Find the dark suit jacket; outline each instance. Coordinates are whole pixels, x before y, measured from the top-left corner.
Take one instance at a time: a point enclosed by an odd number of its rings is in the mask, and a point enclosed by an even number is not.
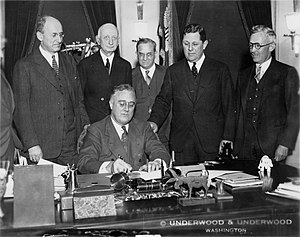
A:
[[[150,117],[149,108],[152,109],[155,99],[160,90],[163,83],[166,70],[165,68],[159,65],[155,65],[155,70],[149,86],[148,86],[143,77],[143,75],[139,66],[132,70],[132,84],[136,92],[136,106],[134,116],[136,118],[143,121],[147,121]],[[158,132],[158,136],[165,146],[168,147],[169,134],[170,130],[170,120],[171,116],[168,117],[160,128]]]
[[[162,88],[159,94],[156,98],[149,121],[153,121],[160,127],[172,106],[172,115],[170,137],[170,143],[171,149],[180,152],[190,130],[195,129],[198,135],[199,140],[204,150],[208,153],[218,152],[218,148],[221,140],[224,139],[233,141],[234,137],[234,121],[235,116],[234,109],[234,99],[233,84],[228,67],[222,63],[206,57],[198,75],[199,85],[195,102],[192,99],[188,82],[194,79],[189,67],[188,62],[184,59],[174,64],[168,68],[166,74]]]
[[[110,75],[105,67],[99,51],[98,52],[80,61],[78,68],[79,75],[82,88],[84,96],[84,101],[86,108],[87,112],[92,123],[100,120],[110,114],[109,102],[110,96],[112,92],[113,87],[120,84],[132,84],[131,67],[130,63],[115,54],[111,67]]]
[[[33,53],[17,62],[14,68],[13,79],[13,86],[16,103],[15,119],[15,123],[25,150],[34,146],[40,145],[44,158],[55,158],[59,156],[62,147],[64,116],[62,101],[62,97],[56,77],[55,72],[41,53],[38,48]],[[65,79],[71,99],[75,116],[76,130],[76,134],[75,141],[78,138],[84,125],[90,123],[84,107],[82,92],[80,88],[80,83],[77,77],[76,63],[71,56],[64,53],[59,53],[59,73],[60,77]]]
[[[130,164],[133,168],[133,170],[138,170],[142,165],[146,164],[146,155],[149,155],[151,161],[159,158],[164,159],[168,165],[171,157],[161,142],[158,141],[155,135],[147,122],[140,121],[133,118],[129,124],[128,135],[128,156],[126,152],[113,124],[111,120],[111,116],[110,115],[103,119],[93,124],[88,129],[88,131],[81,149],[79,156],[78,168],[81,173],[98,173],[99,169],[103,162],[110,161],[118,159],[119,155],[124,156],[124,161]]]
[[[259,143],[264,153],[273,158],[278,145],[282,145],[292,150],[294,149],[299,129],[299,97],[298,93],[299,87],[299,78],[296,69],[273,59],[263,78],[265,82],[261,100],[260,110],[258,111],[257,132]],[[255,70],[255,64],[240,73],[237,82],[237,94],[238,106],[237,127],[237,131],[234,148],[236,154],[243,145],[244,137],[244,130],[245,114],[248,90],[249,85],[254,76]]]
[[[14,97],[13,96],[13,92],[9,83],[5,77],[4,73],[1,68],[1,114],[0,143],[0,160],[7,160],[11,162],[9,167],[12,167],[14,162],[14,151],[15,147],[21,148],[21,144],[13,127],[13,115],[15,107]]]

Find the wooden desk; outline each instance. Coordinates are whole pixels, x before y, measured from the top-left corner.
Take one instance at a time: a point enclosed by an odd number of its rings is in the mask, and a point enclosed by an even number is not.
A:
[[[230,201],[217,202],[212,204],[187,207],[180,206],[176,201],[174,202],[160,200],[142,201],[136,201],[132,203],[127,203],[117,207],[117,216],[85,219],[77,220],[72,219],[68,222],[62,222],[58,211],[56,217],[56,225],[54,226],[31,228],[22,228],[16,229],[12,228],[13,212],[13,199],[8,199],[4,200],[4,208],[5,216],[1,227],[0,236],[42,236],[46,234],[58,235],[59,234],[66,234],[74,236],[91,236],[91,233],[112,236],[133,236],[139,233],[161,234],[163,236],[274,236],[299,236],[299,202],[292,200],[265,195],[261,190],[245,190],[233,193],[234,199]]]

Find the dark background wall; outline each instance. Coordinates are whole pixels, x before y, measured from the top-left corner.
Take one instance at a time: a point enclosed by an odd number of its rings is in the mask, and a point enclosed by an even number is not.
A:
[[[86,38],[90,38],[92,37],[89,30],[87,21],[85,17],[84,12],[81,1],[45,1],[42,10],[41,15],[50,15],[60,20],[63,26],[65,36],[64,41],[65,43],[70,44],[75,41],[84,42]],[[39,46],[39,41],[35,41],[35,47]]]
[[[207,55],[223,62],[229,66],[233,79],[236,79],[238,71],[251,63],[251,59],[248,48],[248,41],[241,19],[238,9],[237,1],[195,1],[191,17],[191,23],[198,23],[205,26],[207,38],[209,42],[208,46],[205,51]]]
[[[194,1],[192,14],[190,19],[190,23],[200,23],[205,27],[209,44],[206,50],[207,55],[216,59],[225,62],[229,67],[235,82],[238,71],[248,65],[251,61],[248,48],[248,41],[241,19],[236,1]],[[65,37],[64,41],[68,44],[72,43],[74,41],[84,42],[86,38],[91,36],[81,3],[80,1],[46,1],[42,13],[51,15],[60,19],[64,27]]]
[[[190,19],[190,23],[200,23],[205,27],[209,44],[205,52],[209,56],[215,59],[222,61],[228,65],[232,74],[232,77],[235,82],[239,70],[250,64],[251,60],[248,48],[248,41],[241,19],[237,2],[239,0],[229,1],[213,1],[215,0],[205,1],[200,0],[198,1],[192,1],[193,6]],[[51,15],[59,19],[62,23],[65,35],[64,42],[67,44],[77,41],[84,42],[86,38],[92,38],[81,1],[44,1],[41,14]],[[34,48],[38,46],[39,42],[35,40]]]

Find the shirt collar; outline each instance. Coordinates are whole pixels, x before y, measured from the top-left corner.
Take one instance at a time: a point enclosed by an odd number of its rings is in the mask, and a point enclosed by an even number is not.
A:
[[[196,67],[198,72],[199,72],[203,63],[205,58],[205,55],[204,52],[200,59],[196,62]],[[193,62],[189,62],[188,60],[188,62],[190,69],[191,70],[192,70]]]
[[[271,56],[269,59],[261,64],[256,64],[256,68],[260,66],[261,66],[261,74],[263,75],[266,71],[270,65],[272,58]]]
[[[42,55],[47,61],[50,65],[52,68],[52,57],[54,54],[55,58],[55,59],[58,65],[59,65],[59,59],[58,54],[57,52],[53,54],[52,54],[49,52],[43,49],[41,45],[40,44],[39,49]]]
[[[108,57],[103,53],[101,49],[99,51],[104,64],[105,66],[106,64],[107,58],[109,61],[111,66],[112,64],[112,62],[114,57],[114,53]]]
[[[140,66],[140,69],[143,75],[144,78],[146,75],[146,70],[150,71],[149,72],[148,75],[152,78],[156,67],[154,63],[149,69],[145,69]]]
[[[118,134],[118,135],[120,138],[120,140],[124,131],[122,128],[123,125],[121,125],[116,122],[111,115],[111,120]],[[126,127],[127,133],[129,130],[129,124],[124,125]]]

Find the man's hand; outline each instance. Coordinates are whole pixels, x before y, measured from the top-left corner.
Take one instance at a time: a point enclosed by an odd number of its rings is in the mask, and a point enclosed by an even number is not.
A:
[[[278,162],[283,160],[286,159],[286,158],[288,154],[288,148],[284,146],[280,145],[279,145],[276,150],[275,153],[275,158],[273,159],[276,159],[274,160]]]
[[[220,143],[219,148],[219,152],[220,154],[223,150],[224,144],[226,143],[230,143],[232,151],[233,149],[233,142],[228,140],[222,140]]]
[[[159,170],[161,169],[161,162],[158,161],[160,160],[156,160],[154,161],[150,161],[146,164],[140,167],[139,170],[140,171],[145,171],[149,172]]]
[[[32,147],[28,149],[29,155],[30,160],[33,162],[38,163],[41,158],[43,158],[43,154],[41,149],[39,145]]]
[[[149,121],[150,126],[152,129],[155,134],[158,130],[158,127],[156,123],[152,122]]]
[[[87,128],[91,125],[89,124],[87,125],[85,125],[82,132],[81,133],[77,141],[77,153],[79,154],[81,146],[82,146],[84,138],[85,137],[87,133]]]
[[[131,171],[132,170],[132,166],[124,161],[125,160],[119,159],[118,159],[112,163],[112,170],[111,168],[112,173],[116,173],[123,172],[127,173]]]

